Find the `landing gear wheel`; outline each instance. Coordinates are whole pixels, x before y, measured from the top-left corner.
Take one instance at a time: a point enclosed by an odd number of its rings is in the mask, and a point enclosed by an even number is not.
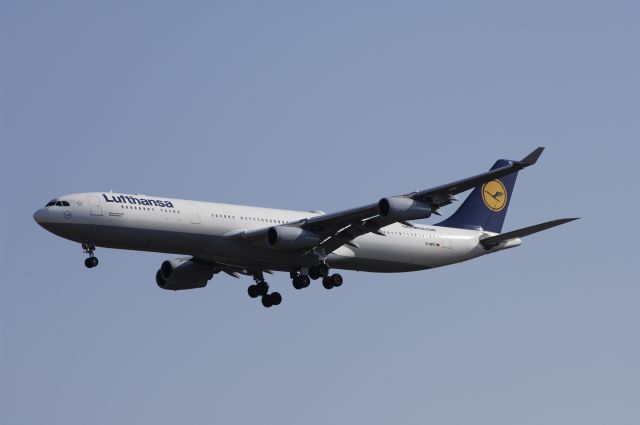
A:
[[[341,275],[337,273],[332,275],[331,276],[330,278],[334,287],[338,287],[342,285],[343,281],[343,279]]]
[[[324,277],[322,281],[322,283],[325,289],[332,289],[334,286],[333,282],[331,278],[332,277]]]
[[[302,276],[297,276],[292,279],[292,281],[293,287],[298,290],[303,289],[304,287],[304,283],[302,280]]]
[[[92,257],[94,256],[87,258],[84,263],[87,268],[93,268],[97,266],[99,262],[97,257]]]
[[[269,308],[273,306],[274,305],[273,303],[270,295],[264,295],[262,298],[262,305],[267,308]]]
[[[252,298],[256,298],[261,295],[258,287],[257,285],[250,285],[247,290],[248,295]]]
[[[316,280],[321,277],[321,275],[319,271],[316,267],[313,267],[309,269],[309,273],[308,275],[310,279],[315,280]]]
[[[292,282],[295,289],[302,289],[308,287],[310,283],[310,278],[307,276],[297,276],[293,278]]]
[[[276,306],[280,304],[282,301],[282,297],[280,293],[278,292],[273,292],[273,293],[269,295],[270,296],[272,305]]]

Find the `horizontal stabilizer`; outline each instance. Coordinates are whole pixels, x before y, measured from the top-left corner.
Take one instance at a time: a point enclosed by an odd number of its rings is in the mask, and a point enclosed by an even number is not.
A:
[[[554,220],[508,232],[482,239],[479,241],[483,246],[488,249],[498,245],[502,242],[507,240],[526,236],[572,221],[579,219],[577,218],[566,218]]]

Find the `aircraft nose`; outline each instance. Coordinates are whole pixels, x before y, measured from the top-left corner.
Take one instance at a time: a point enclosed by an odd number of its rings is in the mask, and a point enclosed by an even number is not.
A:
[[[39,224],[43,224],[46,220],[48,216],[49,212],[45,208],[41,208],[34,213],[33,217],[35,221]]]

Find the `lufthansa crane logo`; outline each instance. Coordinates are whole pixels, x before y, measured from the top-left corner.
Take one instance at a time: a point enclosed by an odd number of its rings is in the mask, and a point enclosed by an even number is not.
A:
[[[507,192],[505,187],[500,180],[493,180],[486,183],[482,186],[482,197],[485,204],[489,209],[495,212],[500,211],[504,208],[507,202]]]

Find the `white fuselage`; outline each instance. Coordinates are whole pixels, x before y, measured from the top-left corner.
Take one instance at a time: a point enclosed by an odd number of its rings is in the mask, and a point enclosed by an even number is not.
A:
[[[150,251],[189,255],[206,260],[235,267],[287,271],[312,265],[308,257],[287,251],[275,250],[260,241],[247,242],[231,236],[248,231],[275,226],[323,214],[322,212],[306,212],[183,200],[150,196],[95,192],[69,195],[57,198],[58,204],[39,209],[34,215],[35,220],[46,229],[60,236],[77,242],[112,248]],[[355,239],[353,246],[344,245],[328,255],[326,261],[333,268],[375,272],[400,272],[420,270],[459,262],[521,244],[518,239],[488,250],[479,245],[479,239],[494,233],[417,224],[412,227],[396,223],[381,229],[382,235],[368,233]]]

